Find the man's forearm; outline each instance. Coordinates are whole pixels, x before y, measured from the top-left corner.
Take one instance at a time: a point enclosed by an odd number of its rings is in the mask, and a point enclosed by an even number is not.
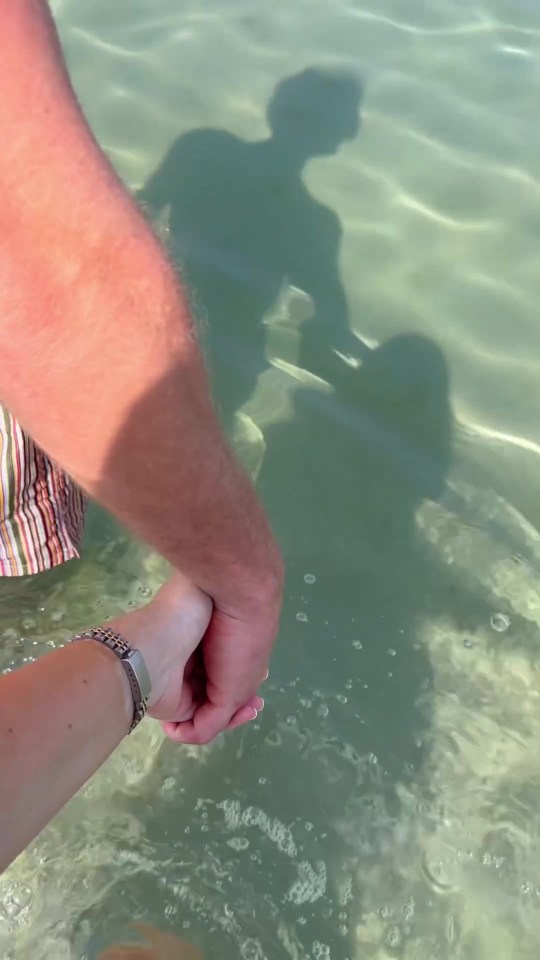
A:
[[[0,129],[11,132],[0,152],[0,398],[41,446],[90,493],[212,595],[219,598],[222,583],[231,604],[231,582],[238,582],[238,593],[256,591],[258,584],[250,582],[250,569],[275,578],[278,565],[269,532],[249,481],[237,466],[223,439],[209,399],[204,367],[182,291],[160,245],[98,149],[73,97],[46,5],[40,0],[0,1],[2,24],[0,35]]]

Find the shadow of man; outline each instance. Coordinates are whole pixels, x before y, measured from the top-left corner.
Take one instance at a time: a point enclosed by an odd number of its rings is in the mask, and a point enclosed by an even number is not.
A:
[[[311,298],[314,310],[304,341],[304,360],[316,374],[324,377],[334,349],[350,354],[359,349],[357,339],[350,333],[346,300],[339,275],[338,258],[342,232],[338,216],[309,193],[303,181],[303,171],[310,158],[334,155],[342,143],[357,136],[362,93],[359,80],[349,73],[310,68],[279,83],[266,110],[271,136],[261,142],[247,142],[222,129],[195,129],[178,138],[137,197],[153,215],[168,209],[173,248],[196,300],[208,318],[208,352],[216,398],[226,421],[252,396],[258,376],[266,368],[264,315],[275,303],[285,283],[300,289]]]

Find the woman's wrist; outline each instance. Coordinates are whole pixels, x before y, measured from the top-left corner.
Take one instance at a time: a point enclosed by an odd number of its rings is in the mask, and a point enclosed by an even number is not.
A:
[[[159,719],[170,719],[176,717],[182,705],[185,666],[205,634],[212,611],[212,601],[178,572],[174,572],[150,603],[109,623],[108,627],[121,634],[131,649],[139,651],[144,659],[151,683],[151,691],[148,703],[148,712]]]
[[[151,636],[151,624],[148,624],[148,617],[143,608],[107,623],[107,627],[117,633],[128,645],[130,650],[139,652],[143,658],[150,681],[150,691],[147,704],[148,710],[151,710],[159,699],[166,683],[166,666],[164,662],[163,651]],[[134,705],[133,696],[126,676],[127,683],[131,700],[132,710]],[[119,665],[125,675],[125,669],[119,661]]]
[[[102,643],[90,638],[80,641],[93,649],[92,658],[98,663],[102,660],[108,673],[114,678],[113,683],[117,692],[118,709],[125,721],[125,734],[129,733],[134,713],[134,699],[126,672],[119,657],[115,653]]]

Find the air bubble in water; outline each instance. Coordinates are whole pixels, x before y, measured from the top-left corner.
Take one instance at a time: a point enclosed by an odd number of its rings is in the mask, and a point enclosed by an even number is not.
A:
[[[224,814],[226,828],[232,830],[237,829],[241,821],[241,810],[239,801],[235,800],[225,799],[218,804],[218,807],[223,810]]]
[[[298,866],[298,877],[291,887],[286,897],[287,900],[297,905],[309,903],[314,903],[324,897],[326,893],[327,883],[327,875],[325,861],[318,861],[313,864],[307,861],[302,861]]]
[[[415,909],[415,902],[414,897],[410,896],[405,902],[402,909],[403,916],[406,920],[410,920],[414,917]]]
[[[237,851],[241,851],[246,850],[249,846],[249,842],[246,838],[240,837],[234,837],[227,841],[228,846]]]
[[[358,640],[354,640],[352,644],[353,648],[358,650],[362,650],[363,646],[362,641]]]
[[[316,580],[316,576],[312,574],[308,573],[306,573],[304,577],[304,582],[309,585],[315,584]]]
[[[260,944],[258,940],[252,939],[251,938],[245,940],[243,944],[240,945],[240,950],[243,960],[264,960],[264,955]]]
[[[241,825],[247,827],[257,827],[271,842],[275,844],[280,851],[292,858],[297,856],[297,848],[291,830],[276,818],[270,818],[262,809],[254,807],[248,807],[242,812],[241,819]]]
[[[348,698],[343,694],[337,694],[336,698],[340,703],[344,704],[348,702]]]
[[[30,888],[16,882],[13,886],[8,889],[7,895],[3,897],[0,910],[2,915],[8,920],[13,920],[19,916],[30,906],[32,899],[32,892]]]
[[[162,797],[166,799],[174,797],[175,791],[175,778],[171,776],[165,779],[161,787],[160,793]]]
[[[464,647],[468,648],[469,649],[473,647],[473,641],[469,638],[465,638],[463,642]]]
[[[312,949],[312,955],[315,960],[330,960],[330,949],[328,945],[320,942],[321,941],[314,941]]]
[[[320,718],[324,718],[328,717],[329,713],[329,709],[327,705],[325,704],[320,704],[316,712],[318,717]]]
[[[397,949],[401,946],[402,940],[402,934],[400,928],[396,925],[392,925],[387,931],[385,937],[385,942],[388,947],[393,950]]]
[[[491,618],[491,625],[493,629],[497,632],[505,632],[509,628],[510,624],[510,618],[506,614],[500,613],[495,613]]]
[[[308,618],[306,614],[303,612],[298,612],[296,615],[296,620],[300,622],[308,622]]]
[[[397,655],[396,649],[390,648],[388,650],[388,655],[394,657]]]

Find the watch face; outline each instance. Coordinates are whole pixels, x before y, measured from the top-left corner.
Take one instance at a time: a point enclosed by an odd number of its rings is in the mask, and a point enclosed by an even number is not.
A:
[[[133,670],[140,688],[141,700],[148,702],[151,691],[151,683],[146,664],[140,650],[130,650],[126,658],[128,659]]]

